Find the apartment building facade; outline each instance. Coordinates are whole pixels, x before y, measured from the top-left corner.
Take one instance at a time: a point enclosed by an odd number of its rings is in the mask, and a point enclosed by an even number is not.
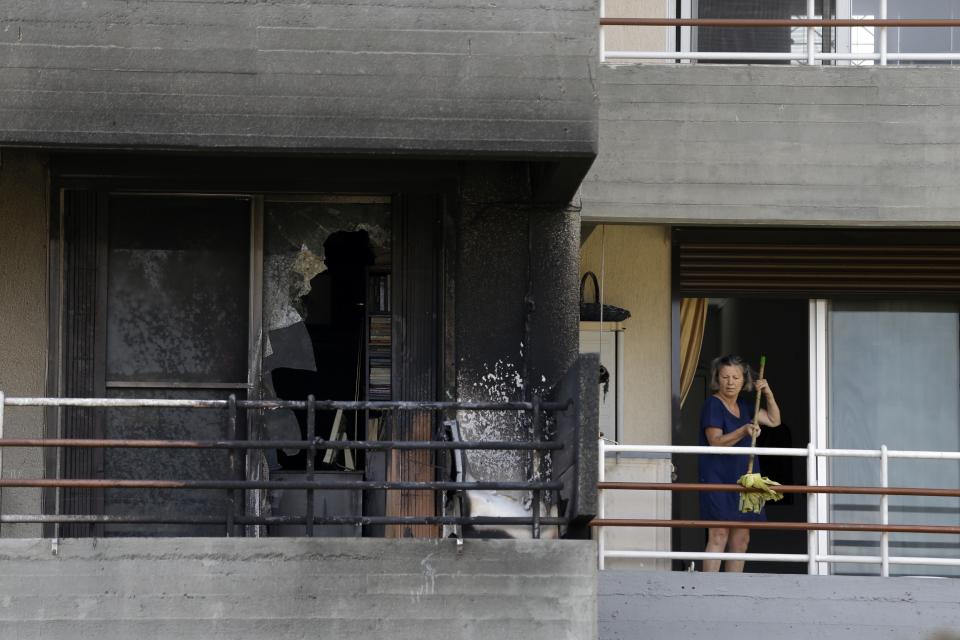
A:
[[[13,599],[4,625],[24,637],[262,637],[269,634],[392,637],[488,636],[591,637],[595,632],[595,563],[587,529],[593,482],[589,363],[578,355],[576,287],[579,218],[567,205],[596,152],[596,16],[593,2],[475,7],[458,3],[12,2],[0,8],[0,224],[1,393],[3,438],[31,441],[4,451],[2,529],[10,559],[4,589]],[[499,448],[451,449],[460,442],[507,443]]]
[[[621,408],[605,432],[625,445],[696,445],[712,358],[738,352],[758,367],[761,354],[767,357],[766,376],[777,393],[785,427],[762,434],[759,446],[812,450],[872,450],[871,457],[764,457],[764,472],[785,484],[956,488],[958,333],[956,261],[957,77],[950,19],[956,18],[953,3],[890,2],[678,2],[605,2],[600,72],[600,153],[578,193],[584,227],[581,270],[598,274],[606,303],[629,309],[631,318],[605,327],[585,326],[583,331],[616,334],[600,359],[618,371]],[[955,576],[956,532],[935,534],[834,531],[752,531],[750,552],[771,556],[747,563],[747,572],[826,575],[838,582],[797,581],[793,596],[768,582],[718,581],[675,570],[699,570],[705,540],[703,528],[604,528],[611,585],[602,588],[601,635],[612,637],[644,619],[659,634],[741,634],[752,624],[793,637],[835,633],[841,619],[896,636],[904,618],[872,613],[877,589],[908,587],[868,576]],[[766,508],[772,522],[957,525],[957,498],[890,497],[881,514],[882,499],[861,495],[793,495]],[[696,454],[610,451],[605,462],[608,481],[697,482]],[[696,494],[607,491],[607,518],[698,519]],[[825,600],[844,601],[843,590],[867,594],[863,610],[854,604],[834,618]],[[881,450],[945,454],[945,459],[893,459],[882,473]],[[714,612],[703,593],[722,593],[744,616],[727,618],[719,599]],[[939,628],[955,633],[957,619],[939,607]],[[752,606],[762,590],[784,605]],[[916,21],[882,28],[880,19]],[[630,614],[628,603],[649,603]],[[683,622],[680,610],[699,611]],[[688,19],[665,26],[656,19]],[[832,25],[797,22],[830,19]],[[851,27],[849,19],[873,21]]]

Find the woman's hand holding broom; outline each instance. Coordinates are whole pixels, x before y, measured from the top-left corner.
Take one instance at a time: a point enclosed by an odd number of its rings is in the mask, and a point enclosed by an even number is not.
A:
[[[754,491],[740,493],[740,512],[748,512],[759,513],[767,500],[775,501],[781,499],[784,495],[771,488],[780,484],[765,477],[761,477],[759,473],[753,473],[754,459],[754,454],[750,453],[747,471],[737,482],[741,485]],[[753,422],[748,427],[748,431],[751,436],[751,446],[755,448],[757,437],[760,432],[759,420],[761,398],[765,389],[768,398],[768,418],[774,418],[773,424],[780,425],[779,409],[774,401],[770,403],[773,397],[771,392],[763,377],[765,365],[765,357],[761,356],[760,370],[758,379]],[[770,415],[771,404],[776,413],[775,417]]]

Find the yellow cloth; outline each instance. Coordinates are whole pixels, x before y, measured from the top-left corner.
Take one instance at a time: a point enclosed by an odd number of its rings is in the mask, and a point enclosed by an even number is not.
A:
[[[683,298],[681,302],[680,315],[680,402],[682,406],[692,385],[697,369],[703,340],[707,314],[708,298]]]

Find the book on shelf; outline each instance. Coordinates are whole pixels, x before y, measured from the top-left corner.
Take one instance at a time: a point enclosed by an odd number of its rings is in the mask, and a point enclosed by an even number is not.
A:
[[[371,315],[369,318],[370,329],[369,327],[369,337],[370,341],[383,340],[389,342],[392,335],[392,317],[388,315]]]
[[[367,310],[367,337],[366,341],[367,375],[367,398],[371,400],[392,400],[392,334],[393,326],[391,312],[391,274],[387,271],[374,270],[368,271]]]
[[[374,272],[369,274],[368,291],[368,308],[373,313],[389,313],[391,310],[391,273],[378,273]]]
[[[386,400],[388,401],[392,399],[391,387],[389,385],[383,386],[376,386],[371,384],[369,387],[368,396],[370,400]]]

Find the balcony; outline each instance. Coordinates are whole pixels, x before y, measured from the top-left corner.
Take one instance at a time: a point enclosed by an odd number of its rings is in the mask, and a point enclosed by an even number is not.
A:
[[[564,482],[546,470],[555,468],[544,457],[564,449],[564,442],[544,436],[547,415],[566,410],[571,404],[534,399],[528,402],[442,402],[277,400],[197,399],[7,398],[0,391],[0,448],[53,450],[58,462],[84,451],[101,456],[99,464],[75,465],[102,476],[104,451],[120,452],[107,467],[123,477],[69,477],[25,478],[18,468],[12,477],[0,479],[0,488],[53,490],[51,513],[0,514],[0,524],[48,524],[49,537],[193,535],[262,537],[279,528],[302,536],[330,535],[331,525],[353,527],[346,537],[370,536],[370,527],[386,527],[387,537],[437,537],[442,528],[443,537],[485,537],[482,531],[527,528],[519,536],[539,539],[544,528],[547,536],[557,538],[570,522],[558,507],[557,496],[577,504],[579,497],[564,490]],[[2,438],[5,408],[46,408],[55,412],[85,412],[93,423],[112,411],[111,418],[128,421],[128,433],[142,432],[145,414],[124,413],[128,409],[151,410],[158,421],[170,420],[176,412],[220,412],[223,424],[209,439],[143,438]],[[525,417],[531,429],[530,441],[463,441],[457,426],[457,411],[480,415],[492,412],[514,412]],[[383,418],[380,432],[363,440],[350,440],[345,433],[327,441],[316,434],[317,413],[323,411],[353,412],[375,413]],[[301,440],[271,440],[243,434],[242,424],[252,422],[255,414],[293,410],[306,413],[307,436]],[[466,451],[500,452],[526,458],[528,477],[521,480],[480,480],[472,477]],[[273,478],[264,469],[263,452],[270,450],[308,451],[303,478]],[[317,512],[316,492],[357,493],[357,507],[349,513]],[[438,419],[443,413],[448,416],[434,441],[413,438],[405,427],[410,419]],[[269,491],[305,492],[301,513],[273,513]],[[379,453],[389,456],[386,479],[346,471],[359,468],[354,459]],[[150,477],[163,467],[147,465],[144,452],[155,460],[162,455],[171,463],[165,469],[180,469],[180,477]],[[346,452],[341,472],[317,474],[318,461],[338,460]],[[496,508],[495,496],[515,492],[519,509]],[[386,514],[367,515],[367,498],[374,502],[385,497]],[[576,463],[566,477],[569,490],[577,492]],[[422,468],[434,468],[435,478],[425,479]],[[141,492],[141,499],[128,498],[131,492]],[[192,493],[200,498],[181,498]]]
[[[719,2],[700,2],[698,14],[694,17],[690,0],[679,2],[670,15],[628,15],[641,7],[635,3],[617,3],[601,0],[600,60],[607,63],[669,61],[681,63],[702,62],[826,65],[950,64],[960,60],[960,44],[955,44],[955,29],[960,26],[960,14],[952,3],[926,4],[899,2],[895,0],[858,0],[834,3],[827,0],[779,3],[773,7],[766,3],[740,3],[732,7]],[[934,15],[923,15],[923,11],[932,11]]]
[[[955,510],[948,507],[913,513],[900,509],[891,522],[890,496],[925,497],[960,499],[960,487],[890,487],[890,460],[921,460],[950,464],[960,461],[960,451],[895,451],[883,446],[878,450],[860,449],[818,449],[811,445],[805,448],[753,448],[754,454],[805,459],[808,485],[777,487],[784,494],[804,494],[808,496],[806,522],[739,522],[728,525],[751,529],[806,531],[807,553],[723,553],[689,552],[652,549],[609,549],[605,539],[607,527],[704,528],[717,525],[713,521],[661,519],[638,513],[635,517],[606,517],[607,494],[613,491],[751,491],[738,485],[707,485],[699,483],[606,482],[601,464],[599,484],[601,495],[597,519],[591,524],[597,529],[599,566],[603,570],[608,558],[659,559],[689,561],[702,560],[747,560],[757,562],[784,562],[805,563],[808,575],[828,575],[842,571],[842,565],[859,565],[861,571],[878,573],[883,577],[891,576],[891,564],[914,568],[900,571],[901,575],[915,574],[917,567],[933,567],[952,574],[960,564],[951,541],[960,533]],[[872,459],[879,464],[880,486],[836,486],[827,481],[828,461],[841,458]],[[600,439],[600,459],[623,453],[741,455],[747,450],[742,447],[713,447],[610,444]],[[877,496],[879,505],[859,502],[860,522],[837,522],[831,517],[839,511],[826,497],[838,495]],[[840,554],[835,549],[858,544],[861,551],[871,546],[858,533],[879,534],[878,553]],[[899,542],[900,555],[891,554],[891,534],[921,534],[941,537],[942,542],[928,545],[916,535],[902,536]],[[847,539],[832,538],[827,532],[844,533]],[[923,520],[939,515],[942,522]]]

